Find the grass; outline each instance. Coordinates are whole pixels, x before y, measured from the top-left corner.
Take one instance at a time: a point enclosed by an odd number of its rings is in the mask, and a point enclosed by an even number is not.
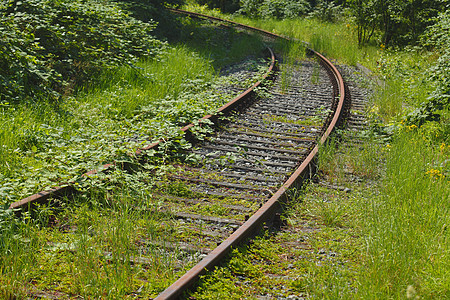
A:
[[[346,151],[332,143],[321,148],[319,167],[322,181],[328,182],[331,186],[312,183],[304,189],[292,193],[292,199],[283,216],[287,225],[279,231],[262,233],[251,244],[242,246],[234,250],[225,263],[203,277],[197,289],[189,295],[198,299],[212,299],[228,294],[229,299],[266,297],[270,299],[292,297],[331,299],[402,299],[406,298],[437,299],[446,299],[450,296],[449,273],[449,236],[446,229],[449,221],[448,202],[450,190],[445,174],[445,162],[449,149],[447,145],[435,147],[423,138],[423,133],[405,128],[404,132],[387,146],[369,139],[361,148],[369,150],[370,155],[359,149]],[[375,169],[373,163],[368,157],[386,162]],[[354,172],[346,169],[357,161],[361,167]]]
[[[199,299],[216,299],[226,294],[228,299],[252,299],[265,298],[269,299],[286,298],[306,298],[343,299],[339,296],[344,291],[353,289],[354,283],[346,281],[358,259],[352,247],[362,247],[361,241],[354,237],[350,238],[346,235],[358,235],[357,230],[349,227],[348,218],[343,218],[342,222],[325,225],[322,222],[322,213],[315,210],[314,199],[325,193],[323,187],[312,194],[315,189],[310,187],[307,192],[312,195],[306,196],[304,191],[299,191],[295,200],[283,215],[287,225],[277,232],[265,232],[254,239],[250,245],[244,245],[234,250],[226,262],[202,278],[196,291],[187,295]],[[327,191],[329,197],[337,198],[338,194],[334,191]]]
[[[315,50],[323,53],[330,58],[338,58],[349,64],[363,63],[369,65],[371,68],[376,69],[376,62],[371,59],[378,56],[381,49],[374,47],[359,47],[357,41],[355,34],[356,28],[351,24],[323,23],[315,19],[290,19],[282,20],[268,19],[254,20],[238,15],[233,16],[220,14],[218,11],[211,11],[206,9],[206,7],[190,3],[185,5],[184,9],[197,12],[218,16],[248,25],[267,30],[276,34],[280,34],[301,40],[307,42]]]
[[[129,182],[128,187],[109,187],[106,192],[79,196],[71,202],[61,202],[59,207],[42,207],[36,210],[41,217],[27,215],[20,220],[9,219],[10,228],[2,227],[2,241],[1,245],[2,259],[0,263],[0,294],[8,298],[15,297],[20,298],[45,293],[64,299],[76,295],[87,298],[98,298],[121,299],[135,295],[143,297],[154,297],[179,275],[185,269],[179,268],[180,260],[187,269],[190,265],[190,258],[180,251],[163,251],[155,245],[173,235],[175,231],[169,225],[172,221],[170,215],[154,213],[153,204],[159,200],[151,195],[152,186],[143,183],[137,187]]]
[[[367,203],[367,216],[365,226],[367,233],[368,257],[363,271],[365,275],[361,277],[361,286],[357,292],[363,297],[370,295],[401,297],[409,286],[413,287],[419,297],[427,299],[444,299],[450,296],[449,266],[450,268],[449,236],[446,232],[446,227],[449,221],[448,201],[450,194],[448,179],[444,178],[446,153],[428,144],[420,133],[414,132],[405,132],[397,137],[390,149],[387,160],[385,182],[382,186],[381,195],[374,201]],[[444,169],[437,167],[444,162]]]

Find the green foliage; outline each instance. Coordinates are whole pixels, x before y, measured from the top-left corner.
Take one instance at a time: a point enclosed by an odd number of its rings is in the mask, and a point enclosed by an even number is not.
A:
[[[305,0],[298,0],[294,1],[284,0],[241,0],[241,8],[239,11],[240,13],[248,16],[254,18],[274,18],[278,19],[293,18],[302,16],[309,12],[310,8],[309,3]]]
[[[101,168],[102,164],[114,162],[118,165],[125,163],[136,163],[132,154],[138,148],[160,139],[165,140],[156,154],[154,149],[146,153],[151,164],[164,164],[168,157],[173,160],[182,158],[184,149],[191,146],[184,138],[181,127],[215,111],[234,95],[223,94],[223,86],[248,87],[254,84],[267,68],[267,62],[259,60],[238,64],[242,59],[263,45],[258,39],[252,39],[236,33],[225,34],[226,30],[219,30],[221,36],[213,36],[202,49],[191,40],[187,45],[165,49],[165,55],[157,59],[141,59],[133,64],[103,71],[96,79],[96,84],[72,96],[65,97],[56,108],[44,102],[11,105],[0,108],[0,203],[10,203],[44,189],[55,186],[62,182],[69,182],[84,190],[93,185],[89,180],[78,176],[89,170]],[[204,122],[200,125],[195,126],[193,134],[196,138],[203,138],[210,127]],[[218,69],[225,64],[236,64],[225,76],[219,76],[210,57],[216,59],[214,64]],[[244,70],[248,76],[245,81],[233,74]],[[198,54],[192,48],[204,50]],[[228,51],[215,52],[216,48]],[[226,42],[231,42],[225,47],[220,47]],[[212,31],[206,30],[204,37]]]
[[[448,200],[450,196],[448,181],[448,148],[445,144],[438,147],[429,144],[420,131],[403,131],[395,138],[389,150],[385,177],[378,199],[367,202],[365,224],[369,259],[359,275],[362,280],[358,292],[361,298],[399,298],[404,295],[408,285],[413,286],[420,297],[427,299],[441,299],[448,298],[450,291],[450,285],[448,273],[450,262],[450,255],[448,251],[449,235],[446,229],[449,221]]]
[[[432,0],[412,0],[408,1],[398,0],[393,1],[381,0],[349,0],[348,2],[358,28],[358,37],[361,44],[368,42],[376,29],[381,33],[381,42],[385,45],[389,46],[394,45],[404,45],[417,43],[421,34],[426,30],[426,28],[434,23],[433,19],[440,12],[444,11],[448,1]]]
[[[226,13],[231,13],[236,12],[239,8],[239,0],[226,0],[228,1],[222,0],[197,0],[197,3],[201,5],[206,5],[210,8],[212,9],[216,8],[220,9],[221,12]]]
[[[436,87],[429,97],[430,103],[429,101],[430,110],[433,112],[440,110],[447,110],[448,113],[450,102],[450,75],[449,77],[450,69],[450,11],[446,11],[445,13],[440,14],[435,25],[430,27],[426,35],[427,39],[425,43],[428,45],[433,45],[440,55],[435,65],[432,66],[429,73],[431,78],[434,82]]]
[[[433,60],[430,67],[427,61],[423,60],[424,51],[420,52],[410,51],[409,60],[407,56],[394,52],[384,54],[379,61],[380,73],[391,81],[385,89],[386,93],[386,97],[379,97],[380,100],[385,99],[385,104],[380,105],[380,115],[393,117],[402,113],[402,103],[408,103],[410,107],[403,119],[403,124],[420,126],[431,121],[441,122],[445,135],[449,136],[448,127],[445,122],[448,118],[450,91],[450,81],[448,74],[450,71],[450,20],[448,12],[439,16],[437,23],[429,28],[423,39],[424,46],[434,49],[434,56],[439,56]],[[394,105],[397,107],[392,113],[387,111],[381,111],[388,107]]]
[[[440,122],[443,130],[449,134],[446,123],[447,123],[449,107],[449,84],[447,76],[450,69],[446,55],[446,48],[438,49],[435,53],[427,52],[423,50],[410,48],[406,51],[383,51],[381,56],[378,60],[378,69],[379,75],[385,79],[386,83],[378,88],[379,92],[376,98],[372,112],[376,114],[378,118],[386,123],[390,122],[401,121],[402,125],[414,125],[419,127],[428,122]],[[440,51],[441,54],[437,59],[436,56]],[[398,129],[403,126],[397,126]]]
[[[33,0],[27,1],[3,0],[0,7],[0,21],[1,25],[0,36],[0,102],[4,103],[8,102],[17,103],[27,99],[38,100],[49,98],[56,100],[62,95],[70,93],[73,87],[93,79],[101,70],[132,63],[139,57],[155,58],[163,44],[152,37],[151,33],[156,24],[144,23],[131,17],[116,4],[106,1],[69,1]]]
[[[324,22],[336,22],[340,20],[343,13],[341,5],[338,5],[333,2],[334,1],[318,0],[313,10],[309,15],[311,17],[316,18],[321,21]]]

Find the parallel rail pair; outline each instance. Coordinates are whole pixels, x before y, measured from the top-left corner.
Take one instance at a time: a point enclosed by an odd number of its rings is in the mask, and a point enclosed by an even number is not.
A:
[[[343,77],[335,66],[326,58],[321,54],[311,49],[307,49],[319,59],[322,65],[328,71],[333,87],[333,96],[336,100],[333,104],[333,112],[332,117],[327,123],[319,140],[299,166],[277,191],[273,194],[267,202],[230,236],[205,257],[201,261],[174,283],[159,295],[156,299],[175,299],[181,295],[181,293],[195,283],[199,276],[207,270],[211,270],[215,266],[229,253],[231,249],[256,232],[264,223],[273,218],[280,208],[280,204],[287,200],[287,192],[290,188],[300,185],[305,178],[309,178],[312,173],[314,173],[315,163],[319,149],[319,145],[325,143],[332,132],[340,123],[344,117],[344,106],[347,95]],[[172,10],[176,13],[188,15],[192,17],[220,22],[232,26],[262,34],[271,38],[288,40],[288,38],[263,30],[231,21],[221,19],[197,13],[179,10]]]
[[[313,50],[309,49],[319,60],[329,75],[333,88],[332,94],[333,102],[332,106],[333,112],[322,131],[318,144],[310,148],[309,152],[292,174],[276,192],[251,216],[233,233],[213,250],[196,265],[157,297],[156,299],[173,299],[179,297],[183,291],[192,285],[205,270],[210,270],[216,265],[228,254],[231,249],[255,233],[264,223],[271,219],[280,208],[280,204],[286,200],[288,190],[294,186],[299,185],[314,172],[314,162],[318,153],[319,145],[325,143],[331,133],[343,119],[344,107],[346,96],[346,90],[342,76],[334,65],[322,55]],[[65,194],[69,194],[74,191],[70,185],[65,185],[46,191],[41,192],[11,204],[10,208],[26,208],[35,203],[41,203]],[[287,39],[267,31],[225,20],[196,13],[178,10],[172,12],[188,15],[192,17],[216,21],[246,30],[259,33],[274,39]],[[250,88],[219,109],[217,113],[228,114],[235,110],[253,96],[255,88],[261,85],[261,80]],[[267,79],[274,70],[275,66],[275,56],[271,49],[271,63],[263,79]],[[157,141],[137,151],[138,156],[143,151],[157,147],[162,141]],[[218,115],[207,115],[200,120],[215,120]],[[182,128],[188,134],[194,125],[190,124]],[[82,175],[87,176],[98,171],[94,170]],[[103,168],[109,168],[112,164],[107,164]]]

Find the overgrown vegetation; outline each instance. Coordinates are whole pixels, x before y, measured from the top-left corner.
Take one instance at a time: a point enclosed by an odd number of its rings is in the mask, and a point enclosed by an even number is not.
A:
[[[201,5],[206,5],[210,8],[217,8],[226,13],[235,12],[255,19],[285,19],[296,18],[305,16],[325,22],[351,22],[356,26],[357,40],[360,45],[369,43],[373,38],[385,46],[403,46],[419,43],[422,36],[428,27],[436,23],[436,17],[447,9],[450,4],[447,0],[423,0],[403,1],[397,0],[393,1],[377,0],[303,0],[290,1],[280,0],[256,0],[226,1],[208,0],[192,0],[187,3],[197,3]]]
[[[179,39],[176,45],[161,42],[148,35],[137,45],[139,35],[154,28],[154,23],[145,24],[135,19],[115,2],[41,2],[48,6],[40,7],[36,1],[17,5],[30,15],[72,9],[75,15],[81,14],[79,23],[61,25],[54,39],[77,33],[84,36],[72,48],[70,43],[50,60],[42,61],[42,66],[51,70],[50,61],[57,66],[65,56],[79,54],[78,49],[85,49],[83,69],[78,73],[77,64],[67,66],[67,74],[60,73],[61,85],[49,86],[50,95],[34,92],[24,95],[14,94],[17,100],[5,99],[0,109],[0,196],[1,200],[0,221],[2,260],[0,264],[0,294],[2,298],[49,296],[67,298],[76,295],[88,298],[154,297],[182,271],[177,264],[184,258],[188,268],[191,258],[175,251],[168,253],[161,251],[157,244],[175,233],[170,215],[155,212],[163,203],[152,194],[154,180],[167,171],[166,160],[176,160],[183,148],[190,147],[179,128],[217,109],[233,95],[223,93],[222,87],[246,88],[258,80],[268,65],[260,55],[264,47],[260,40],[231,30],[221,29],[191,20],[179,21],[175,36]],[[10,203],[33,193],[68,181],[82,193],[73,202],[61,201],[55,206],[42,206],[18,218],[8,207]],[[147,151],[147,163],[137,167],[132,175],[119,169],[123,163],[138,164],[132,154],[137,148],[160,138],[166,139],[156,154],[155,150]],[[106,173],[93,174],[88,178],[79,175],[112,161],[117,166]],[[234,78],[232,65],[240,63],[245,57],[247,78]],[[43,26],[52,32],[56,16],[50,16],[48,25],[43,18]],[[209,128],[204,126],[193,129],[200,139]],[[73,87],[66,84],[64,75],[74,76]],[[106,44],[98,45],[82,39],[85,37]],[[66,45],[64,40],[55,42],[55,48]],[[116,31],[123,34],[123,40],[114,37]],[[146,49],[146,41],[152,41],[154,47]],[[139,28],[126,26],[127,20]],[[118,48],[108,47],[109,41]],[[40,48],[43,53],[52,49]],[[119,47],[128,47],[122,53]],[[93,234],[103,237],[93,239]],[[151,243],[143,245],[142,239]],[[102,22],[103,18],[113,23]]]
[[[3,299],[37,297],[52,297],[63,299],[77,297],[119,299],[139,297],[148,298],[154,297],[180,274],[192,265],[192,257],[178,250],[168,251],[161,250],[158,245],[165,242],[176,233],[171,217],[157,212],[158,202],[152,195],[152,175],[147,171],[132,175],[115,169],[115,175],[102,178],[112,180],[103,194],[95,191],[77,197],[71,201],[66,200],[37,208],[33,214],[26,213],[19,219],[15,218],[10,211],[1,214],[0,249],[2,256],[0,263],[0,295]],[[178,265],[182,261],[186,269],[180,269]]]
[[[26,1],[4,0],[0,6],[1,37],[0,64],[0,104],[46,101],[50,100],[57,103],[61,96],[70,94],[72,89],[93,80],[102,70],[114,68],[118,66],[135,63],[139,57],[157,58],[164,44],[152,37],[152,31],[155,27],[155,23],[145,23],[131,17],[118,5],[110,1],[48,1],[38,0]]]
[[[169,144],[179,149],[188,146],[178,129],[219,107],[232,95],[225,95],[217,90],[220,85],[233,83],[242,86],[251,86],[250,82],[233,82],[233,76],[218,78],[219,71],[222,66],[238,62],[248,55],[264,50],[258,39],[224,30],[217,30],[210,26],[200,26],[192,21],[185,21],[184,30],[178,34],[185,42],[176,47],[166,47],[157,58],[144,56],[130,65],[116,66],[104,69],[96,75],[95,84],[85,85],[75,94],[61,98],[56,106],[50,99],[34,100],[30,103],[13,103],[0,107],[1,141],[0,158],[3,162],[0,166],[0,175],[2,204],[14,201],[38,191],[65,182],[79,180],[78,176],[105,163],[114,162],[119,163],[133,161],[131,154],[140,146],[160,138],[174,138]],[[258,67],[265,64],[255,57],[255,65],[251,72],[258,73]],[[196,40],[202,40],[202,46],[197,45]],[[221,47],[226,42],[226,47]]]
[[[113,159],[117,164],[134,160],[128,154],[146,142],[163,137],[172,139],[161,148],[164,158],[153,162],[163,166],[169,155],[175,158],[183,147],[189,147],[178,128],[213,110],[226,100],[212,83],[220,68],[248,55],[252,45],[261,45],[260,41],[224,32],[210,26],[199,26],[189,19],[172,24],[159,14],[164,2],[90,0],[86,1],[5,0],[0,3],[0,197],[5,208],[0,211],[0,298],[29,297],[29,284],[43,290],[61,288],[59,298],[68,295],[119,298],[130,296],[153,297],[175,278],[173,257],[156,252],[148,257],[147,268],[131,263],[140,237],[174,233],[170,226],[158,228],[165,216],[150,212],[160,201],[149,195],[156,166],[148,163],[134,176],[116,169],[106,176],[98,174],[89,179],[77,176]],[[316,249],[330,248],[330,253],[344,246],[342,260],[351,267],[344,269],[332,259],[323,269],[314,262],[324,253],[301,253],[294,265],[282,265],[283,276],[295,270],[297,277],[290,281],[288,289],[312,297],[331,298],[446,298],[450,297],[448,211],[449,179],[450,17],[447,1],[246,1],[206,1],[200,2],[227,11],[239,11],[247,17],[234,16],[235,20],[307,41],[315,49],[343,62],[368,66],[384,82],[375,92],[369,115],[374,125],[364,135],[373,137],[373,143],[362,145],[359,151],[345,153],[344,164],[352,174],[371,181],[380,180],[367,198],[367,187],[341,205],[335,200],[348,197],[345,193],[332,194],[333,202],[317,200],[297,204],[296,209],[306,211],[295,220],[295,210],[289,212],[290,224],[301,228],[303,219],[311,216],[324,228],[321,234],[291,234],[296,239],[307,238]],[[200,290],[197,298],[228,297],[233,290],[237,297],[249,296],[244,278],[238,288],[231,280],[235,275],[249,277],[265,284],[265,294],[273,290],[273,281],[264,281],[262,275],[277,268],[277,256],[284,263],[287,249],[256,239],[256,250],[245,248],[231,260],[230,270],[219,269],[219,283],[205,277],[208,289]],[[68,180],[86,192],[70,206],[56,212],[53,207],[41,207],[32,214],[25,214],[19,219],[6,207],[13,201],[37,191]],[[321,172],[335,176],[339,185],[345,173],[337,162],[335,148],[328,148],[322,159]],[[158,17],[177,30],[169,40],[179,39],[176,48],[153,37],[156,24],[150,20]],[[64,221],[73,217],[78,228],[65,228]],[[92,232],[101,233],[105,239],[91,239]],[[418,45],[397,51],[394,45]],[[101,185],[95,190],[89,189],[92,180]],[[60,222],[50,229],[45,226],[56,220]],[[61,233],[72,230],[68,241]],[[258,270],[257,260],[268,263]],[[192,10],[205,10],[205,7],[190,6]],[[150,161],[157,154],[149,151]],[[220,48],[221,43],[227,43],[230,47]],[[153,281],[162,274],[163,281]],[[380,169],[380,160],[387,164]],[[168,1],[174,6],[180,1]]]

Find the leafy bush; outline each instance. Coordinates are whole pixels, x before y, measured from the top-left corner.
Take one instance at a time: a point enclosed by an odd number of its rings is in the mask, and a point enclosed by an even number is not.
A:
[[[203,5],[207,5],[210,9],[216,8],[220,9],[222,12],[227,13],[232,13],[238,10],[239,8],[239,0],[231,0],[227,1],[219,0],[197,0],[198,4]]]
[[[450,102],[450,78],[448,74],[450,73],[450,12],[448,11],[439,15],[436,24],[430,26],[423,39],[426,46],[433,47],[439,55],[439,57],[436,62],[428,71],[429,77],[435,87],[434,91],[430,95],[427,100],[421,104],[418,108],[407,116],[408,123],[415,124],[419,126],[428,121],[440,121],[443,114],[448,113]],[[447,124],[447,135],[449,134]]]
[[[314,9],[310,14],[310,16],[318,19],[324,22],[335,22],[339,20],[341,16],[342,12],[342,6],[338,5],[337,5],[333,2],[331,2],[323,0],[319,0]]]
[[[279,19],[292,18],[298,17],[304,15],[309,12],[310,8],[308,1],[304,0],[288,1],[290,0],[241,0],[241,8],[239,12],[250,17],[259,18],[275,18]]]
[[[428,43],[433,43],[440,53],[440,56],[436,64],[430,69],[431,77],[436,83],[436,88],[430,98],[439,102],[448,107],[450,95],[450,77],[448,76],[450,71],[450,11],[441,14],[437,19],[437,23],[429,28],[429,30],[426,36],[428,39]]]
[[[155,26],[155,23],[145,23],[132,18],[117,4],[107,1],[59,0],[31,0],[27,1],[9,0],[1,2],[0,9],[0,75],[0,103],[11,102],[22,102],[26,99],[36,100],[50,97],[54,100],[66,93],[70,93],[73,87],[89,81],[102,69],[113,68],[119,65],[132,63],[138,57],[155,57],[164,44],[152,37],[151,33]]]

